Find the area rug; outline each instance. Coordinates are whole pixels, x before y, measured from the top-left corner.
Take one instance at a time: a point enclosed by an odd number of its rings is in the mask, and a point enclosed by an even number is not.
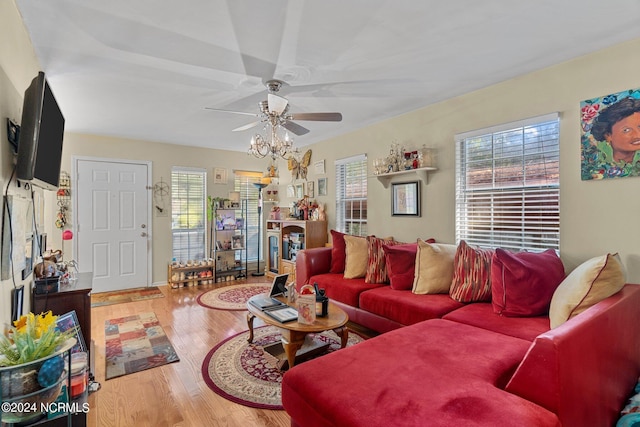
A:
[[[179,361],[179,358],[154,313],[149,312],[105,321],[106,374],[106,380]]]
[[[122,303],[132,302],[151,299],[164,297],[164,295],[156,285],[151,287],[139,288],[127,290],[91,294],[91,306],[96,307]]]
[[[251,345],[247,341],[249,334],[248,330],[227,339],[215,346],[206,356],[202,365],[202,373],[204,381],[213,391],[227,399],[242,405],[258,408],[279,410],[283,409],[281,401],[281,385],[283,372],[278,369],[273,356],[262,349],[265,346],[279,341],[281,337],[278,329],[272,326],[265,326],[254,329],[254,341]],[[328,352],[337,351],[340,347],[340,341],[337,335],[332,331],[314,335],[316,339],[330,344]],[[347,346],[355,345],[365,339],[354,333],[350,333]]]
[[[270,284],[260,283],[262,284],[247,284],[226,286],[205,292],[197,297],[197,302],[202,306],[214,309],[225,310],[246,310],[246,303],[251,297],[259,294],[269,292],[271,288]]]

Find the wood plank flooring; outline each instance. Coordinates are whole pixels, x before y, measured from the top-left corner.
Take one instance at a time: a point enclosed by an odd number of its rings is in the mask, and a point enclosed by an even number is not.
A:
[[[250,408],[236,404],[221,397],[208,388],[201,375],[201,365],[208,351],[225,338],[247,330],[246,312],[214,310],[200,306],[195,299],[201,292],[228,284],[238,284],[242,281],[175,289],[164,286],[159,287],[166,297],[142,301],[92,308],[92,335],[95,345],[95,376],[102,388],[89,396],[88,427],[151,426],[179,426],[188,427],[211,426],[240,427],[255,426],[284,427],[290,425],[290,419],[286,412]],[[105,381],[105,351],[104,320],[148,311],[154,312],[175,348],[180,358],[179,362]],[[271,280],[251,277],[246,281],[253,283]]]

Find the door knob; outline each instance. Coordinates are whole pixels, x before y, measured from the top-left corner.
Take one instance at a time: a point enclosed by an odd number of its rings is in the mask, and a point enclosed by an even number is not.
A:
[[[147,237],[147,233],[146,232],[142,232],[141,235],[141,237]]]
[[[146,224],[141,224],[141,228],[144,228],[142,229],[146,228]]]

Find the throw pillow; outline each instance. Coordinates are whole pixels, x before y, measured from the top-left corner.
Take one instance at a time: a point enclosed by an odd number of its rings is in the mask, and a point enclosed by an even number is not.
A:
[[[345,260],[344,278],[347,279],[361,278],[365,277],[367,269],[368,253],[368,247],[366,238],[362,237],[348,235],[344,235],[345,246],[346,250],[345,251],[346,255]]]
[[[491,262],[494,251],[489,249],[483,249],[472,247],[462,240],[458,246],[455,256],[454,263],[454,273],[450,289],[450,295],[454,300],[465,303],[472,302],[491,301]]]
[[[415,265],[418,245],[415,243],[403,243],[399,244],[384,244],[383,248],[385,255],[387,274],[389,278],[390,288],[397,290],[411,290],[413,285],[415,274]],[[435,243],[435,239],[428,239],[426,243]]]
[[[515,253],[498,248],[492,258],[491,273],[492,305],[495,313],[506,316],[519,317],[539,316],[547,314],[554,291],[565,277],[564,267],[561,260],[552,248],[540,253],[524,252]]]
[[[549,314],[551,328],[555,328],[604,299],[618,292],[624,285],[626,280],[624,269],[617,253],[592,258],[579,266],[568,275],[557,288],[552,297]]]
[[[456,251],[456,246],[451,244],[428,243],[419,239],[417,245],[417,252],[415,262],[415,276],[412,289],[413,293],[420,294],[448,293],[451,285],[454,267],[453,263]]]
[[[332,256],[331,260],[330,273],[338,274],[338,273],[344,273],[345,267],[346,247],[344,238],[345,234],[334,230],[330,230],[332,238]]]
[[[365,283],[387,283],[389,280],[387,272],[385,253],[383,249],[383,245],[389,245],[400,244],[392,239],[383,239],[372,236],[367,236],[366,238],[368,249],[368,258],[365,279]]]

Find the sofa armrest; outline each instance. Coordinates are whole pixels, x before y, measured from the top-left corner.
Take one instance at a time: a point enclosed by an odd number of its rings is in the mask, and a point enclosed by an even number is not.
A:
[[[506,390],[542,406],[557,414],[563,426],[614,425],[620,409],[636,383],[640,369],[640,286],[627,284],[620,292],[600,302],[556,328],[542,334],[537,337],[507,385]]]
[[[299,290],[302,285],[309,283],[310,276],[311,277],[318,274],[328,273],[331,266],[331,259],[332,247],[319,247],[298,251],[296,259],[296,288]]]

